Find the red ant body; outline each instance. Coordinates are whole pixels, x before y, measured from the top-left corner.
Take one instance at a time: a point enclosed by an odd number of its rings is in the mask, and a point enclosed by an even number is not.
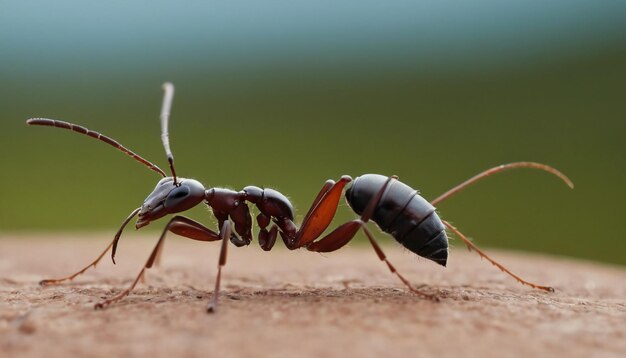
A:
[[[526,167],[544,170],[557,176],[572,188],[572,182],[558,170],[543,164],[530,162],[519,162],[499,166],[483,172],[429,202],[419,195],[416,190],[401,182],[394,176],[389,177],[375,174],[366,174],[356,178],[345,193],[347,202],[359,218],[343,224],[328,234],[320,238],[331,223],[346,185],[352,181],[351,177],[343,176],[336,182],[332,180],[326,181],[299,227],[294,222],[294,208],[284,195],[275,190],[249,186],[240,191],[217,188],[206,189],[199,181],[177,177],[174,167],[174,160],[169,144],[168,123],[174,88],[170,82],[163,85],[165,92],[161,113],[162,139],[172,174],[169,178],[160,168],[126,148],[113,139],[78,125],[56,120],[41,118],[28,119],[27,124],[60,127],[93,137],[117,148],[163,176],[141,206],[133,211],[123,223],[112,241],[97,259],[80,271],[68,277],[40,281],[42,285],[55,284],[72,279],[98,263],[111,247],[113,262],[118,241],[125,226],[137,215],[136,229],[140,228],[167,215],[183,212],[203,202],[211,208],[219,224],[219,233],[200,223],[177,214],[169,220],[148,260],[131,286],[115,296],[96,304],[96,308],[103,308],[125,297],[136,285],[146,269],[152,267],[160,252],[167,231],[192,239],[202,241],[213,241],[222,240],[215,290],[207,311],[213,312],[217,307],[222,267],[226,264],[226,255],[229,240],[237,247],[250,244],[252,240],[252,218],[248,203],[254,204],[259,212],[256,218],[259,227],[258,240],[262,249],[268,251],[273,249],[278,233],[289,250],[301,248],[316,252],[329,252],[337,250],[345,245],[362,229],[377,254],[411,291],[423,297],[436,300],[435,296],[418,291],[402,276],[388,260],[366,224],[370,220],[412,252],[445,266],[448,254],[448,239],[445,229],[450,229],[472,249],[523,284],[547,291],[553,291],[552,287],[536,285],[517,276],[479,250],[473,243],[448,222],[439,218],[434,206],[476,181],[498,172],[514,168]]]

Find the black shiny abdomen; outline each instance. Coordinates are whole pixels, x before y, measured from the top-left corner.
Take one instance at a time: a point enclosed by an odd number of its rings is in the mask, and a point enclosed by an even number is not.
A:
[[[436,213],[434,207],[413,189],[400,181],[394,180],[389,185],[379,204],[375,210],[372,219],[383,231],[391,235],[406,248],[420,256],[424,257],[444,266],[446,265],[448,253],[448,240],[443,223]],[[348,203],[355,212],[360,215],[370,201],[383,186],[388,177],[375,174],[366,174],[356,178],[345,194]]]

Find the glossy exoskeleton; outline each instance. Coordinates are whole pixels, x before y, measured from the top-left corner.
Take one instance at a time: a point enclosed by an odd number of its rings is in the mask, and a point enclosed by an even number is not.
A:
[[[222,240],[215,289],[207,310],[211,312],[217,307],[222,267],[226,264],[228,241],[238,247],[251,244],[253,238],[250,205],[256,206],[259,244],[264,251],[271,250],[279,234],[289,250],[301,248],[316,252],[332,252],[344,246],[362,229],[379,258],[412,292],[429,299],[437,300],[437,296],[419,291],[402,276],[388,260],[366,224],[371,220],[413,253],[445,266],[448,258],[448,239],[445,228],[450,230],[481,256],[523,284],[551,292],[551,287],[537,285],[520,278],[486,255],[452,225],[438,216],[434,206],[475,182],[492,174],[510,169],[523,167],[543,170],[556,175],[572,188],[572,182],[558,170],[544,164],[529,162],[519,162],[498,166],[482,172],[457,186],[430,202],[420,196],[416,190],[398,180],[396,176],[365,174],[354,179],[344,175],[337,181],[327,180],[298,227],[295,223],[294,209],[287,197],[273,189],[249,186],[237,191],[221,188],[206,188],[197,180],[177,177],[174,167],[174,159],[169,144],[168,121],[175,87],[170,83],[164,83],[165,93],[161,112],[162,140],[172,175],[168,177],[160,168],[108,137],[84,127],[63,121],[34,117],[26,122],[31,125],[52,126],[71,130],[100,140],[122,151],[163,177],[138,209],[133,210],[122,224],[111,243],[93,262],[74,274],[64,278],[43,280],[42,285],[55,284],[72,279],[97,264],[110,248],[114,263],[118,241],[125,226],[137,215],[136,228],[141,228],[167,215],[181,213],[203,202],[210,207],[218,222],[219,231],[215,231],[192,219],[179,215],[170,218],[146,263],[130,287],[119,294],[96,304],[96,308],[103,308],[125,297],[135,287],[147,268],[151,268],[159,256],[166,233],[169,231],[184,237],[201,241],[213,241]],[[344,189],[347,202],[359,218],[346,222],[322,237],[334,217]]]

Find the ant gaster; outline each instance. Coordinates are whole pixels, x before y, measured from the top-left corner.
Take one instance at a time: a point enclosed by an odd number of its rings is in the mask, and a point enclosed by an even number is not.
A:
[[[395,176],[365,174],[353,180],[348,176],[343,176],[337,181],[329,180],[325,182],[299,227],[294,222],[294,209],[288,199],[276,190],[249,186],[240,191],[217,188],[207,189],[198,181],[177,176],[169,143],[168,122],[175,87],[170,83],[165,83],[161,115],[161,137],[172,175],[168,177],[160,168],[108,137],[84,127],[63,121],[41,118],[28,119],[28,124],[63,128],[93,137],[113,146],[163,176],[141,206],[130,213],[117,232],[113,240],[93,262],[76,273],[65,278],[42,280],[41,285],[57,284],[74,278],[97,264],[111,248],[113,263],[118,241],[125,226],[137,215],[136,229],[141,228],[167,215],[183,212],[203,202],[210,206],[218,222],[219,233],[196,221],[180,215],[170,218],[149,258],[130,287],[117,295],[96,304],[95,308],[103,308],[127,296],[143,275],[146,269],[151,268],[160,255],[164,239],[168,231],[192,239],[202,241],[222,241],[214,293],[207,310],[212,313],[217,307],[220,285],[221,271],[226,262],[228,241],[239,247],[250,244],[252,240],[252,219],[248,203],[254,204],[259,212],[256,218],[259,228],[258,241],[263,251],[271,250],[279,233],[287,248],[291,250],[301,248],[316,252],[331,252],[339,249],[348,243],[361,228],[381,261],[415,294],[428,299],[437,300],[437,296],[416,290],[395,268],[387,258],[366,224],[371,220],[410,251],[445,266],[448,255],[447,227],[470,248],[524,285],[547,291],[553,291],[552,287],[534,284],[514,274],[480,250],[464,235],[450,223],[439,218],[434,206],[479,180],[498,172],[521,167],[539,169],[557,176],[573,189],[573,184],[565,175],[548,165],[531,162],[518,162],[497,166],[480,173],[429,202]],[[344,188],[353,181],[345,193],[348,204],[360,217],[343,224],[320,239],[334,217]]]

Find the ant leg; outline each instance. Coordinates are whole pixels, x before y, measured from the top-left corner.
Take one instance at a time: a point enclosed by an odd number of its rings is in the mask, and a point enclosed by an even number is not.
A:
[[[319,237],[327,228],[335,215],[341,195],[346,184],[352,181],[351,177],[345,175],[336,183],[331,180],[326,182],[311,206],[300,228],[297,232],[293,240],[286,241],[288,248],[293,249],[307,245]]]
[[[55,279],[49,279],[42,280],[38,283],[43,286],[50,285],[58,284],[64,281],[73,279],[77,276],[83,273],[90,268],[95,267],[108,251],[119,239],[124,228],[140,210],[140,208],[137,208],[125,219],[121,226],[118,230],[114,238],[100,255],[91,263],[85,267],[81,270],[69,276],[63,278]]]
[[[77,276],[82,274],[90,268],[92,267],[95,268],[96,266],[113,245],[113,241],[112,240],[102,253],[92,262],[88,265],[83,268],[79,271],[69,276],[61,278],[55,279],[45,279],[40,281],[38,285],[44,286],[60,284],[62,282],[69,280],[73,280]]]
[[[557,176],[571,188],[575,187],[574,186],[573,182],[566,176],[555,168],[541,163],[529,162],[515,162],[512,163],[501,165],[491,168],[480,173],[458,185],[431,201],[431,204],[434,206],[480,180],[494,174],[511,169],[518,168],[530,168],[542,170]]]
[[[232,228],[240,236],[234,235],[235,241],[231,236],[231,242],[239,247],[249,245],[252,240],[252,219],[248,205],[242,201],[237,206],[230,211],[228,215],[232,220],[233,223]]]
[[[180,216],[180,221],[173,225],[169,230],[171,232],[181,236],[200,241],[215,241],[219,239],[218,234],[198,222],[188,218]],[[154,261],[154,265],[158,267],[160,265],[161,259],[164,249],[165,241],[162,241],[159,248]]]
[[[179,220],[170,227],[169,231],[178,235],[188,238],[200,241],[214,241],[219,240],[219,235],[207,227],[196,221],[179,215]],[[154,266],[159,266],[164,249],[165,241],[162,241],[154,261]]]
[[[315,252],[332,252],[341,248],[353,239],[359,229],[364,223],[361,219],[356,219],[343,224],[338,227],[333,231],[321,239],[306,246],[307,250]]]
[[[200,241],[215,241],[220,239],[220,236],[215,232],[196,221],[183,216],[176,216],[177,220],[173,223],[169,229],[169,231],[178,235],[195,240]]]
[[[155,261],[154,265],[157,267],[160,267],[161,265],[164,248],[165,242],[162,242],[158,249],[158,250],[155,257]],[[143,281],[142,282],[143,284]]]
[[[307,213],[303,219],[303,222],[306,222],[310,216],[313,211],[317,206],[322,199],[333,187],[336,183],[334,180],[328,179],[324,184],[320,191],[312,203]]]
[[[391,181],[397,179],[397,176],[390,176],[377,193],[370,201],[364,210],[360,218],[346,223],[340,226],[323,238],[306,246],[309,251],[324,252],[329,252],[337,250],[347,244],[354,236],[360,227],[369,221],[386,190]]]
[[[207,313],[214,313],[217,309],[221,278],[221,271],[223,266],[225,266],[227,257],[227,250],[231,229],[230,221],[226,220],[223,225],[220,234],[222,240],[222,244],[219,257],[218,264],[218,271],[213,296],[207,307]]]
[[[322,239],[307,246],[308,251],[323,252],[331,252],[339,249],[349,242],[355,235],[359,228],[363,229],[370,243],[376,252],[380,260],[386,263],[390,271],[394,274],[408,287],[410,291],[424,298],[436,301],[439,301],[436,296],[424,293],[413,287],[409,281],[402,276],[386,257],[384,253],[365,224],[361,219],[357,219],[342,225]]]
[[[276,225],[272,225],[269,231],[267,229],[271,222],[271,218],[261,212],[257,216],[257,222],[260,229],[258,235],[258,240],[259,244],[264,251],[270,251],[276,242],[276,238],[278,233],[278,228]]]
[[[156,245],[144,266],[130,287],[113,297],[100,302],[95,305],[95,309],[102,309],[120,300],[129,294],[143,276],[146,269],[151,268],[155,261],[159,248],[164,240],[168,231],[196,240],[203,241],[214,241],[219,239],[219,236],[214,232],[191,219],[181,216],[174,216],[168,223],[164,229]]]
[[[386,256],[365,224],[370,220],[376,207],[379,203],[386,189],[392,180],[397,179],[396,175],[388,178],[388,179],[375,196],[371,199],[360,218],[346,223],[342,225],[326,236],[318,241],[312,243],[307,246],[308,251],[323,252],[331,252],[339,249],[353,239],[357,231],[362,228],[372,246],[376,252],[380,260],[385,262],[392,273],[393,273],[414,293],[422,297],[432,300],[438,301],[438,297],[421,292],[413,287],[408,280],[401,275],[386,257]]]
[[[386,263],[390,271],[394,274],[408,287],[410,291],[424,298],[435,301],[439,301],[439,298],[437,296],[424,293],[420,291],[413,287],[409,281],[402,276],[386,257],[386,256],[379,245],[375,240],[372,234],[364,224],[362,227],[370,243],[376,252],[380,260]]]
[[[235,246],[240,247],[248,245],[251,241],[251,221],[249,224],[241,226],[241,228],[248,227],[250,241],[246,241],[245,238],[241,238],[235,233],[231,231],[230,240]],[[229,220],[229,213],[213,210],[214,215],[218,221],[218,228],[222,228],[225,222]],[[249,216],[249,211],[248,214]]]
[[[470,251],[474,250],[483,258],[487,260],[502,271],[508,274],[520,283],[534,288],[539,289],[550,292],[554,292],[554,288],[549,286],[543,286],[539,285],[529,282],[514,274],[502,265],[492,259],[488,256],[476,246],[463,234],[455,227],[448,222],[442,219],[443,224],[453,231],[457,236],[463,240],[470,250]]]

